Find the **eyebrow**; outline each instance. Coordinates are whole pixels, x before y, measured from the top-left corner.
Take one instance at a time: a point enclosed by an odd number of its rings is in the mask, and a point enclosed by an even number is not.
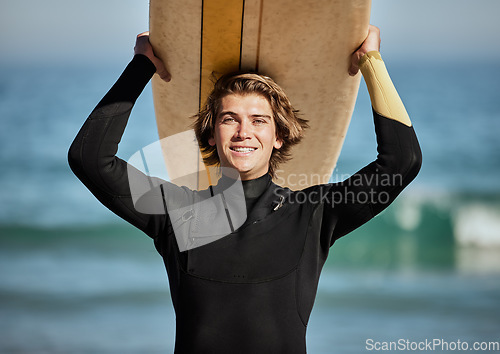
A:
[[[238,114],[234,112],[230,111],[223,111],[219,113],[218,117],[221,117],[225,115],[238,116]],[[254,114],[250,116],[256,118],[266,118],[270,120],[271,120],[271,116],[264,114]]]

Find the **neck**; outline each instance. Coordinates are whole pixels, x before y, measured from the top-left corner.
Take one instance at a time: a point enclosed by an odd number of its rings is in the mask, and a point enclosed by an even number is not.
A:
[[[235,180],[239,179],[243,182],[250,181],[252,181],[268,176],[270,177],[269,172],[266,172],[260,175],[256,176],[252,175],[253,176],[249,176],[243,173],[239,173],[236,169],[232,168],[220,167],[219,171],[218,169],[218,175],[226,177]]]
[[[246,181],[255,180],[261,178],[266,175],[268,174],[267,170],[265,173],[258,175],[253,174],[249,175],[248,175],[244,173],[240,173],[240,178],[242,181]]]

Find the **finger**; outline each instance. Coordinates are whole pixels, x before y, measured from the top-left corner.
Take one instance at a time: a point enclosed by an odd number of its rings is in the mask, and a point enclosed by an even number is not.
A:
[[[146,31],[137,35],[137,38],[141,37],[145,37],[145,36],[149,37],[149,33],[151,32],[148,31]]]
[[[148,31],[137,35],[136,40],[136,45],[139,44],[144,45],[147,43],[149,43],[149,31]]]
[[[149,31],[147,31],[137,35],[136,42],[134,48],[134,53],[137,54],[143,54],[148,56],[149,49],[150,45],[149,38]]]

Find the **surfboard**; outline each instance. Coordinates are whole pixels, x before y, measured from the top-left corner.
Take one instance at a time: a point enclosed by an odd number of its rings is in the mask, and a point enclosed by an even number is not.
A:
[[[316,184],[328,182],[338,159],[354,107],[360,82],[360,73],[354,77],[348,75],[351,55],[362,43],[368,32],[371,0],[150,0],[150,40],[156,54],[163,60],[172,76],[171,82],[165,83],[156,74],[152,83],[155,112],[160,140],[188,130],[193,121],[190,117],[196,114],[213,86],[212,79],[225,73],[240,70],[252,70],[272,77],[286,92],[295,108],[299,110],[310,126],[303,141],[292,150],[292,160],[280,166],[275,183],[294,189],[301,189]],[[180,175],[184,173],[179,166],[186,162],[181,153],[169,158],[167,164]],[[202,183],[212,183],[208,176]]]

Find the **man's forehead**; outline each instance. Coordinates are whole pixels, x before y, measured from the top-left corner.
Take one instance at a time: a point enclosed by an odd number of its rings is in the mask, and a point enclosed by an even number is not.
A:
[[[232,111],[238,111],[247,110],[254,111],[264,113],[263,111],[272,112],[271,106],[267,98],[261,94],[255,93],[251,93],[247,94],[230,94],[225,96],[221,98],[219,111],[221,112],[229,110]]]

